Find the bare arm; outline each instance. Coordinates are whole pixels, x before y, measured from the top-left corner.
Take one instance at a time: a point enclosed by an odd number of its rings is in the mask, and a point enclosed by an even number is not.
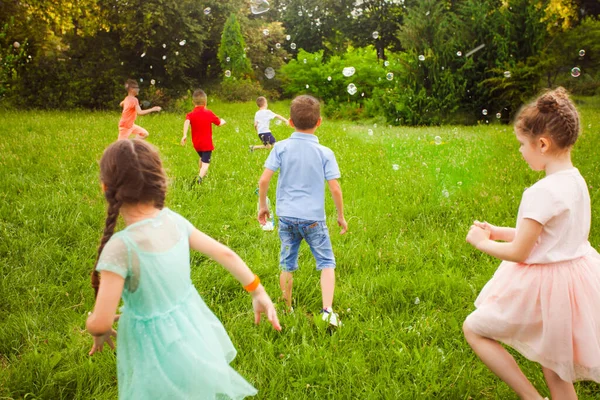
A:
[[[256,121],[254,121],[254,129],[257,131],[258,126],[258,122]]]
[[[202,252],[223,266],[228,271],[244,286],[246,286],[254,282],[255,277],[253,273],[240,257],[231,249],[194,228],[189,240],[190,248]],[[253,300],[253,306],[255,314],[255,323],[260,323],[260,313],[265,313],[269,321],[276,330],[281,330],[274,305],[261,283],[251,293]]]
[[[486,229],[490,230],[490,240],[498,240],[506,242],[510,242],[514,240],[516,231],[516,229],[511,227],[500,227],[492,225],[487,222],[483,222],[475,221],[473,224],[485,230]]]
[[[348,227],[344,217],[344,213],[343,198],[341,187],[337,179],[327,180],[329,187],[330,191],[332,195],[333,200],[337,210],[337,217],[338,225],[342,228],[340,234],[346,233]]]
[[[476,225],[472,225],[467,237],[468,242],[478,249],[492,256],[503,260],[521,263],[525,261],[530,254],[534,247],[538,238],[542,231],[543,225],[534,220],[525,218],[522,222],[512,241],[505,243],[497,242],[490,239],[491,231],[483,229]]]
[[[104,334],[111,329],[115,318],[118,306],[123,290],[125,280],[117,274],[109,271],[102,271],[101,276],[100,285],[93,312],[89,316],[86,323],[86,327],[89,332],[95,336]]]
[[[280,115],[276,114],[275,117],[283,122],[288,123],[288,119],[287,119]]]
[[[181,145],[184,146],[186,142],[187,138],[187,133],[190,127],[190,120],[186,119],[184,123],[183,132],[183,136],[181,140]]]
[[[153,112],[156,112],[161,111],[161,107],[157,106],[151,108],[146,110],[142,110],[139,104],[136,107],[136,113],[141,116],[149,114]]]
[[[259,181],[259,205],[258,220],[261,225],[266,224],[266,220],[270,215],[267,205],[266,201],[269,184],[275,172],[267,168],[266,167]]]

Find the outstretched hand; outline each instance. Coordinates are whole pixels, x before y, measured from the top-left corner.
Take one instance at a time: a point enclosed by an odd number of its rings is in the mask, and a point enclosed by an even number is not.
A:
[[[180,144],[182,145],[180,146],[185,146],[187,138],[188,137],[183,137],[181,140]]]
[[[268,320],[276,331],[281,331],[281,327],[277,315],[276,310],[270,298],[261,284],[257,289],[252,292],[252,301],[255,317],[255,324],[260,324],[261,315],[262,313],[266,314]]]

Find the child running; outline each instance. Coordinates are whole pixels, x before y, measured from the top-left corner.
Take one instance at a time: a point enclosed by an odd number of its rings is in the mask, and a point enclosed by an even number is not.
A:
[[[271,149],[276,141],[270,130],[270,121],[275,118],[279,119],[287,124],[288,120],[268,109],[268,103],[265,97],[262,96],[257,98],[256,102],[259,109],[255,114],[254,127],[258,134],[259,139],[262,141],[262,145],[250,145],[250,151],[253,151],[257,149]]]
[[[503,261],[491,280],[483,288],[475,303],[477,308],[466,320],[463,327],[466,339],[480,359],[523,399],[543,399],[524,375],[511,355],[499,342],[509,345],[530,360],[541,364],[552,399],[568,400],[577,398],[572,382],[579,380],[600,381],[600,255],[588,242],[591,220],[590,198],[585,180],[571,162],[571,150],[579,135],[579,116],[563,87],[542,95],[534,102],[525,106],[516,117],[515,130],[523,158],[534,171],[545,171],[546,176],[524,191],[515,228],[499,227],[475,221],[465,239],[476,248]]]
[[[94,310],[87,319],[87,330],[93,335],[94,343],[89,355],[102,350],[105,343],[114,348],[111,336],[117,334],[111,326],[119,318],[119,348],[117,355],[117,366],[119,399],[212,399],[226,397],[236,399],[256,394],[257,390],[228,365],[235,357],[236,351],[220,322],[205,304],[193,285],[190,276],[190,249],[200,251],[224,266],[251,294],[256,324],[260,321],[260,314],[264,312],[275,329],[281,330],[274,306],[258,278],[233,251],[198,230],[180,215],[164,207],[167,182],[160,158],[156,150],[144,140],[116,141],[104,151],[100,164],[100,176],[108,210],[104,232],[98,251],[98,259],[92,275],[92,283],[97,295]],[[127,228],[113,234],[119,214],[123,217]],[[120,318],[116,313],[121,295],[125,303]]]
[[[327,182],[337,209],[337,221],[341,228],[341,235],[347,231],[347,223],[344,217],[342,192],[338,180],[341,176],[334,152],[320,144],[314,133],[321,122],[319,101],[311,96],[304,95],[295,98],[291,103],[290,126],[297,128],[290,138],[276,144],[265,162],[265,169],[259,181],[259,203],[258,220],[263,226],[270,215],[266,200],[270,181],[276,171],[280,169],[276,195],[276,212],[279,217],[279,234],[281,242],[280,265],[280,287],[288,310],[292,310],[293,273],[298,269],[298,251],[302,239],[306,240],[316,261],[317,270],[321,271],[322,306],[322,318],[335,326],[341,325],[337,315],[333,311],[332,306],[335,284],[335,269],[336,265],[325,217],[324,202],[325,180]]]
[[[119,105],[123,108],[122,116],[119,123],[119,133],[118,140],[128,139],[132,134],[136,136],[136,138],[143,139],[147,138],[149,134],[147,130],[139,126],[134,124],[137,115],[145,115],[153,112],[157,112],[161,111],[161,107],[157,106],[147,110],[142,110],[136,97],[139,93],[139,86],[136,80],[128,79],[126,82],[125,87],[128,93],[127,97]]]
[[[225,125],[226,121],[217,117],[214,113],[206,108],[207,100],[207,95],[203,90],[199,89],[192,94],[192,99],[195,106],[194,110],[186,115],[186,119],[184,123],[183,134],[180,145],[185,146],[188,131],[191,125],[192,135],[192,142],[195,150],[198,154],[199,158],[199,174],[197,180],[198,184],[201,184],[208,170],[214,146],[212,139],[212,124],[219,126]]]

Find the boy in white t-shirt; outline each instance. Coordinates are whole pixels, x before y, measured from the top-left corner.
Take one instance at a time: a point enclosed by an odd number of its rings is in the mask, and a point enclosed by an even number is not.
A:
[[[280,115],[276,114],[270,110],[268,110],[268,103],[266,98],[262,96],[259,96],[256,101],[259,108],[255,115],[254,126],[263,145],[250,145],[250,151],[254,151],[256,149],[271,149],[276,140],[270,130],[270,121],[275,118],[276,118],[288,124],[288,120]]]

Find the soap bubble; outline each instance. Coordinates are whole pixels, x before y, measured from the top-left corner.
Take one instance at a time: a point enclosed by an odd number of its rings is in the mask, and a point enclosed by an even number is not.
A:
[[[139,81],[142,82],[143,82],[143,78],[139,78]]]
[[[274,78],[275,74],[275,72],[273,68],[271,67],[267,67],[264,72],[266,77],[269,79],[270,79]]]
[[[458,186],[462,186],[462,181],[460,181],[458,182],[457,183]]]
[[[179,54],[178,50],[177,52],[176,50],[175,55],[178,56]]]
[[[302,17],[303,16],[303,12],[302,11],[298,11],[298,16]]]
[[[423,55],[419,55],[418,57],[419,61],[423,61],[425,60],[425,56]]]
[[[268,11],[270,8],[268,1],[264,0],[253,0],[250,7],[253,14],[261,14]]]
[[[449,197],[449,193],[448,190],[444,189],[443,191],[442,189],[442,195],[447,198]]]
[[[281,44],[280,43],[276,43],[275,47],[278,49],[282,48],[281,47]]]
[[[166,55],[163,55],[162,59],[165,60],[166,60],[167,56],[166,58]]]
[[[435,136],[434,141],[436,145],[438,145],[442,144],[442,138],[439,136]]]
[[[211,9],[212,8],[208,7],[203,10],[203,11],[205,15],[209,15],[211,11]]]
[[[180,46],[184,46],[186,44],[186,40],[185,39],[179,42],[179,44]]]
[[[482,113],[485,117],[488,113],[488,110],[487,109],[483,109],[482,112]]]
[[[386,60],[384,63],[384,66],[387,67],[390,65],[389,61]]]
[[[369,136],[373,136],[373,130],[372,129],[368,129],[368,134]]]
[[[166,44],[163,43],[162,46],[164,48],[166,48]]]
[[[293,50],[297,49],[296,48],[296,44],[295,43],[291,43],[290,48]]]
[[[227,57],[226,60],[227,63],[229,63],[231,59],[229,58],[231,57]]]
[[[578,51],[580,52],[578,53],[580,57],[586,56],[584,55],[586,54],[585,50],[582,49]]]
[[[345,67],[342,72],[345,77],[349,77],[355,74],[355,68],[353,67]]]
[[[499,119],[500,119],[502,115],[501,114],[499,111],[497,114],[496,112],[496,118]]]
[[[332,80],[332,77],[330,76],[328,76],[327,80],[330,81]]]
[[[379,35],[378,31],[374,31],[372,34],[373,39],[378,39]]]
[[[457,51],[456,55],[459,57],[463,56],[462,55],[462,52],[461,51]]]
[[[153,79],[150,81],[151,85],[155,85],[156,81]]]
[[[392,166],[393,170],[399,170],[399,165],[397,164],[393,164]]]
[[[390,72],[386,74],[386,79],[390,81],[394,79],[394,74],[391,72]]]
[[[511,72],[509,71],[505,71],[504,73],[504,77],[506,78],[510,78],[511,76]]]
[[[420,304],[420,299],[417,297],[414,302],[415,306],[416,305]]]
[[[230,70],[226,70],[225,72],[225,76],[229,78],[230,76],[231,78],[231,72]]]
[[[142,53],[140,57],[143,57],[141,58],[145,57],[146,53],[144,53],[146,52]]]
[[[286,39],[287,41],[291,40],[291,35],[286,35]]]
[[[263,31],[263,35],[266,36],[270,35],[269,34],[269,30],[268,29],[264,29]]]
[[[239,133],[239,127],[236,127],[235,129],[236,133]]]
[[[581,72],[580,68],[576,67],[574,67],[571,71],[571,75],[574,77],[579,77],[581,73]]]
[[[16,40],[13,44],[14,48],[18,49],[20,47],[20,43],[17,41]]]
[[[347,92],[351,95],[353,95],[357,93],[357,89],[355,85],[352,83],[350,83],[347,87]]]

